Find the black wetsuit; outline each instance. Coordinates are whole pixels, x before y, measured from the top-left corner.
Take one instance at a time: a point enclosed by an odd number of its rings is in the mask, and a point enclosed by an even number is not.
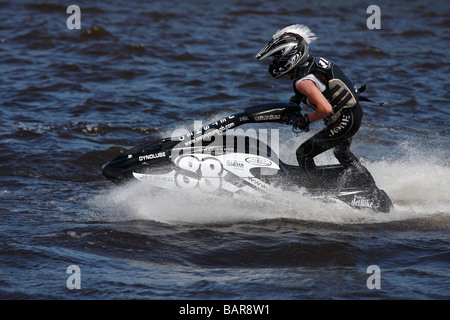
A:
[[[363,113],[359,101],[359,94],[355,86],[334,63],[326,59],[319,57],[310,57],[306,63],[295,70],[294,77],[294,90],[296,94],[297,101],[303,102],[314,108],[303,94],[299,92],[296,86],[296,82],[309,74],[312,74],[325,85],[326,89],[322,92],[333,108],[333,113],[324,120],[326,127],[302,144],[296,151],[297,158],[300,168],[307,170],[316,168],[313,158],[324,151],[334,148],[334,154],[340,163],[346,166],[352,166],[356,168],[361,172],[366,171],[360,164],[358,159],[350,150],[352,138],[360,128]]]

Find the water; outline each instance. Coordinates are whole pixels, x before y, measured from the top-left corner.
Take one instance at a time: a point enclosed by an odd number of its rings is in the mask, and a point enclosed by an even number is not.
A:
[[[323,1],[307,5],[297,1],[224,1],[133,1],[80,1],[82,30],[66,28],[66,2],[0,1],[0,63],[2,70],[0,145],[0,213],[0,299],[239,299],[292,300],[317,299],[449,299],[450,194],[448,76],[449,2],[435,0],[431,6],[420,1],[377,2],[381,10],[381,30],[369,30],[366,25],[368,3],[353,1]],[[353,150],[372,173],[379,187],[387,192],[394,202],[394,211],[388,214],[359,211],[307,199],[294,191],[282,194],[291,201],[272,201],[250,198],[236,200],[206,196],[200,192],[160,193],[139,184],[114,186],[101,176],[101,165],[126,148],[144,141],[169,135],[176,128],[192,128],[194,121],[209,121],[256,103],[285,100],[292,95],[290,82],[268,78],[267,65],[256,61],[254,56],[276,30],[292,23],[306,23],[320,38],[310,47],[313,54],[326,56],[338,63],[357,85],[368,84],[367,96],[378,103],[366,103],[363,126],[355,138]],[[314,124],[310,133],[295,138],[288,127],[280,126],[280,157],[295,164],[294,149],[306,138],[321,128]],[[67,289],[67,268],[73,264],[80,268],[81,289]],[[380,267],[380,289],[368,289],[371,264]],[[319,157],[318,162],[335,162],[329,152]]]

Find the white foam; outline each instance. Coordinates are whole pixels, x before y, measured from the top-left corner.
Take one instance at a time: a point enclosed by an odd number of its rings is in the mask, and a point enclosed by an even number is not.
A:
[[[372,173],[379,186],[383,188],[388,193],[399,212],[406,212],[409,216],[418,215],[420,216],[434,214],[450,214],[450,168],[445,158],[437,153],[433,154],[423,154],[422,152],[411,149],[406,157],[395,160],[385,160],[368,164],[367,167]]]

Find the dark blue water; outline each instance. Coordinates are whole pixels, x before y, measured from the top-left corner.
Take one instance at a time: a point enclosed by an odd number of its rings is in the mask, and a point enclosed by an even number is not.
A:
[[[372,3],[356,1],[325,1],[310,3],[295,1],[125,1],[77,1],[81,11],[81,30],[66,28],[68,2],[0,1],[0,65],[2,70],[0,100],[0,299],[256,299],[275,300],[334,299],[449,299],[450,168],[449,163],[449,8],[449,1],[377,1],[381,11],[381,29],[368,30],[366,9]],[[253,57],[278,29],[293,23],[307,24],[319,38],[311,47],[311,53],[334,59],[357,85],[368,84],[367,96],[377,103],[365,103],[363,125],[354,140],[353,149],[373,175],[377,183],[393,200],[394,210],[388,214],[358,211],[310,199],[293,190],[285,195],[290,201],[265,201],[249,198],[240,200],[205,196],[201,193],[160,193],[138,184],[115,186],[101,176],[101,166],[125,149],[143,141],[168,136],[176,128],[192,128],[196,120],[204,123],[256,103],[289,99],[293,93],[290,81],[271,79],[266,66]],[[310,133],[295,137],[287,126],[275,127],[280,133],[280,157],[295,164],[295,147],[322,127],[315,123]],[[80,289],[68,289],[68,266],[78,265]],[[380,289],[370,289],[368,266],[379,266]],[[334,162],[332,155],[327,153],[319,157],[318,163]]]

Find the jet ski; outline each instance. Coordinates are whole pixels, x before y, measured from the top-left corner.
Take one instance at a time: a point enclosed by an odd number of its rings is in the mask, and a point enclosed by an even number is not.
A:
[[[255,136],[235,134],[238,130],[231,130],[248,123],[275,122],[292,125],[294,117],[302,110],[297,104],[290,102],[275,102],[262,104],[245,108],[243,112],[233,114],[178,137],[165,138],[139,145],[124,152],[102,166],[102,174],[111,181],[118,184],[130,181],[141,181],[163,190],[168,190],[200,188],[204,192],[216,194],[244,195],[248,194],[263,196],[270,195],[273,190],[295,190],[306,193],[313,198],[328,202],[332,201],[342,203],[352,208],[361,209],[370,209],[377,212],[389,212],[392,207],[392,202],[386,193],[378,188],[370,173],[363,174],[353,167],[346,167],[340,164],[319,166],[315,170],[303,171],[297,166],[287,164],[281,161],[268,142]],[[228,129],[234,134],[225,134]]]

